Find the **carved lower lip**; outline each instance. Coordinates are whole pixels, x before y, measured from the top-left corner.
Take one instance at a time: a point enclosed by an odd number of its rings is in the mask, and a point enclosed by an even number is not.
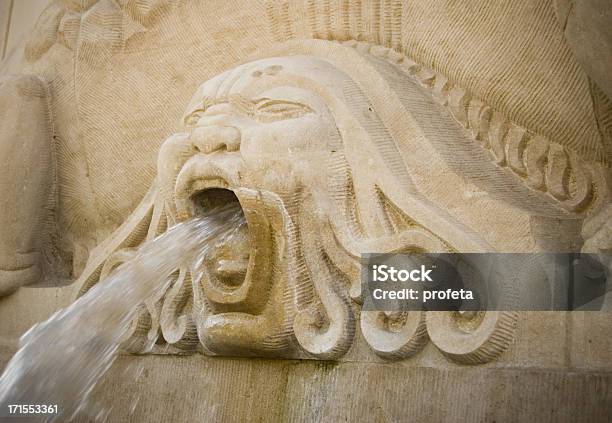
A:
[[[273,256],[274,252],[272,239],[274,235],[268,217],[272,213],[282,213],[281,206],[274,195],[255,188],[249,188],[240,184],[241,158],[234,153],[216,154],[195,156],[188,160],[178,174],[175,185],[175,198],[179,221],[192,217],[198,212],[198,197],[213,189],[221,189],[231,191],[236,197],[244,214],[247,225],[249,250],[248,259],[241,257],[232,257],[232,261],[224,262],[215,258],[209,266],[204,267],[204,273],[199,285],[213,310],[218,313],[233,312],[244,310],[261,311],[267,302],[267,296],[261,293],[270,290],[271,265],[274,261]]]
[[[236,181],[225,168],[237,164],[232,158],[201,156],[196,156],[189,160],[178,174],[175,189],[178,211],[185,218],[206,214],[216,209],[232,204],[238,205],[245,219],[243,206],[240,201],[238,194],[239,189],[232,182]],[[208,283],[218,291],[228,293],[236,290],[246,281],[249,261],[248,257],[215,257],[206,272],[209,274]],[[250,251],[250,239],[248,248]],[[212,252],[215,256],[218,253]]]
[[[225,246],[215,246],[210,252],[209,273],[211,277],[210,282],[219,290],[225,292],[231,292],[243,284],[247,275],[250,253],[251,241],[247,237],[246,245],[240,234],[235,234],[234,241],[228,240],[231,244],[229,249]],[[242,217],[246,220],[242,206],[236,194],[231,189],[219,188],[220,184],[210,180],[204,180],[195,183],[189,201],[191,202],[194,215],[204,215],[230,205],[237,206],[237,210],[242,210]],[[247,226],[247,236],[250,237]]]

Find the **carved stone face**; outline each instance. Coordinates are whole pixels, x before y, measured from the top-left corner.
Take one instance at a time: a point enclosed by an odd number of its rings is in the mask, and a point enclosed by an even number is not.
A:
[[[182,120],[181,131],[166,141],[160,153],[159,165],[160,185],[178,221],[231,202],[239,202],[248,224],[231,240],[215,246],[205,260],[204,276],[201,286],[202,300],[218,319],[202,324],[213,334],[215,324],[224,326],[223,313],[245,313],[261,315],[265,307],[282,301],[282,288],[275,285],[286,285],[284,268],[289,267],[287,254],[291,241],[287,238],[292,219],[285,202],[299,191],[324,191],[327,182],[324,167],[311,165],[328,161],[337,129],[324,100],[310,90],[299,86],[299,78],[289,68],[299,69],[300,73],[324,70],[325,62],[304,58],[259,60],[223,74],[202,85],[192,100]],[[277,303],[274,316],[284,316]],[[253,327],[257,331],[265,331],[263,327]],[[218,346],[211,334],[211,343]]]
[[[182,118],[179,130],[164,143],[158,155],[158,178],[133,217],[110,241],[108,245],[130,245],[148,224],[147,240],[171,225],[227,203],[238,203],[248,222],[235,237],[212,246],[203,264],[196,269],[181,268],[161,304],[150,303],[135,325],[134,339],[154,338],[160,328],[165,341],[187,351],[201,345],[206,354],[335,359],[347,353],[353,344],[358,318],[364,339],[381,357],[406,357],[422,349],[430,332],[447,333],[448,324],[426,320],[424,313],[386,317],[376,312],[356,313],[362,300],[359,259],[363,252],[412,252],[489,251],[489,245],[416,189],[423,185],[428,193],[437,193],[442,180],[457,183],[453,175],[439,181],[440,169],[449,169],[438,159],[433,186],[428,185],[432,143],[416,118],[440,124],[444,129],[458,125],[449,113],[436,106],[428,110],[427,92],[419,91],[426,85],[397,68],[398,59],[385,64],[378,49],[374,58],[363,58],[363,47],[356,52],[318,41],[306,49],[307,56],[286,56],[247,63],[212,79],[199,88]],[[492,313],[476,332],[464,335],[470,346],[464,352],[440,346],[466,362],[497,356],[506,346],[488,348],[482,341],[513,318]],[[86,287],[113,265],[113,258],[93,260],[81,283]],[[431,337],[439,347],[445,336]]]

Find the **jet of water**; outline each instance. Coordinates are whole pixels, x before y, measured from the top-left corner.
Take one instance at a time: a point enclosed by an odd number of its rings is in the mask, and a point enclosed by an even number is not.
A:
[[[46,321],[33,326],[20,340],[21,347],[8,364],[0,379],[0,418],[10,416],[10,409],[15,405],[57,405],[57,414],[27,414],[33,421],[67,421],[77,413],[96,383],[112,364],[133,320],[137,317],[138,306],[148,300],[161,297],[168,287],[170,280],[169,276],[182,266],[188,266],[193,269],[201,268],[202,260],[213,245],[226,240],[235,234],[245,222],[241,209],[236,205],[228,205],[210,212],[202,216],[174,226],[161,236],[142,245],[131,260],[127,261],[68,307],[57,312]]]

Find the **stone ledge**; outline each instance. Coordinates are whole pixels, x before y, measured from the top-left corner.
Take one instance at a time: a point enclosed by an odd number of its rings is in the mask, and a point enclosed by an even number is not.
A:
[[[109,416],[110,421],[128,418],[134,421],[369,421],[523,421],[588,422],[609,421],[612,417],[612,372],[601,372],[483,368],[465,368],[452,370],[432,368],[408,368],[372,363],[339,363],[286,360],[236,359],[197,357],[122,356],[94,392],[94,401],[113,407]],[[88,416],[82,415],[80,421],[86,421]]]

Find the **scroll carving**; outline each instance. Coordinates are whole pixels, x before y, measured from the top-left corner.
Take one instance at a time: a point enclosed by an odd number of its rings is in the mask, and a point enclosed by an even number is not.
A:
[[[427,331],[434,345],[447,356],[456,361],[467,364],[479,364],[488,362],[498,357],[503,351],[507,349],[514,336],[518,313],[514,312],[488,312],[465,313],[453,312],[429,312],[427,316]]]

